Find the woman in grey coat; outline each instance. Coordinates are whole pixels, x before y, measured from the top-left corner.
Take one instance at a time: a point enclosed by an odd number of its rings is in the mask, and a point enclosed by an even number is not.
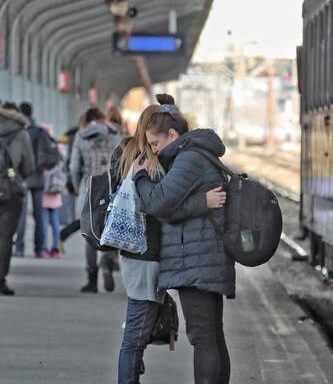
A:
[[[87,185],[87,181],[90,175],[99,175],[109,169],[112,154],[114,150],[119,143],[120,139],[116,132],[106,124],[104,114],[97,108],[89,108],[84,116],[84,128],[77,133],[72,150],[70,164],[70,170],[74,189],[78,195],[76,211],[76,215],[79,220],[86,195]],[[88,283],[81,288],[81,292],[86,293],[98,293],[98,272],[97,251],[86,242],[86,264],[88,279]],[[104,284],[105,291],[114,291],[114,282],[112,273],[113,269],[113,262],[114,252],[104,254],[101,260],[101,265],[103,270]]]
[[[135,165],[135,176],[136,186],[145,212],[153,215],[162,221],[161,255],[159,281],[159,287],[165,289],[178,289],[185,318],[187,335],[194,348],[194,375],[196,384],[221,384],[229,383],[230,371],[230,361],[223,330],[223,295],[232,298],[235,294],[235,274],[234,261],[230,259],[224,250],[221,233],[217,228],[223,229],[223,209],[205,211],[204,207],[196,207],[197,218],[182,219],[177,223],[168,223],[169,212],[173,211],[193,194],[206,191],[212,188],[222,186],[224,178],[219,169],[209,160],[209,156],[220,157],[224,154],[225,148],[221,140],[212,130],[202,129],[189,132],[186,121],[174,104],[173,98],[168,95],[157,95],[161,105],[159,111],[146,119],[146,134],[148,142],[167,173],[160,183],[154,185],[145,169],[145,164],[141,165],[138,158]]]

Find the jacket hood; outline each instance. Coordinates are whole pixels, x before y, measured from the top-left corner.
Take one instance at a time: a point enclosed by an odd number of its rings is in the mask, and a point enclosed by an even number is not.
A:
[[[225,151],[225,146],[219,136],[211,129],[196,129],[180,136],[180,137],[163,149],[160,155],[163,158],[171,158],[176,156],[180,152],[185,149],[188,149],[192,147],[195,147],[203,149],[209,152],[215,156],[220,157],[224,155]]]
[[[85,127],[81,133],[81,137],[84,139],[89,139],[96,136],[101,135],[107,135],[109,132],[109,130],[107,126],[102,123],[96,122],[94,121],[90,123],[89,124],[86,128]]]
[[[29,125],[29,120],[22,114],[14,110],[11,110],[0,107],[0,136],[5,136],[9,134],[20,130],[25,126]]]

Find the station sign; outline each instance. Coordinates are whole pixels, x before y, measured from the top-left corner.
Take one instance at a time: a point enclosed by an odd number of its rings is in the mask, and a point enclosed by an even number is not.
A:
[[[71,87],[70,76],[70,75],[69,71],[65,70],[63,70],[59,72],[58,77],[58,90],[63,93],[69,92]]]
[[[113,35],[113,47],[115,52],[119,52],[125,54],[135,54],[139,55],[148,54],[174,54],[181,53],[184,48],[184,39],[182,36],[175,34],[148,34],[144,33],[136,34],[132,34],[128,36],[115,32]]]

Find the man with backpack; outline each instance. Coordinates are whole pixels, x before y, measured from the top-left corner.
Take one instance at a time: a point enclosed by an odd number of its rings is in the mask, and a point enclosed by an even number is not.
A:
[[[29,122],[19,111],[15,104],[11,103],[5,103],[0,109],[0,295],[14,295],[15,291],[8,287],[6,280],[9,271],[12,252],[12,246],[13,238],[20,217],[25,191],[25,185],[23,180],[33,172],[35,168],[33,152],[31,142],[28,134],[24,128]]]
[[[31,103],[24,102],[20,104],[20,109],[24,116],[28,119],[29,123],[26,131],[29,133],[36,161],[36,172],[26,180],[28,189],[31,193],[33,210],[33,215],[35,223],[34,240],[34,255],[36,258],[40,258],[44,257],[43,250],[43,244],[44,236],[42,214],[42,200],[44,185],[44,180],[43,171],[53,168],[59,162],[59,155],[57,145],[54,140],[50,138],[46,131],[37,126],[33,118],[33,109]],[[27,216],[27,206],[28,200],[27,197],[24,201],[21,215],[17,232],[15,257],[24,257],[25,245],[24,241]]]
[[[102,174],[110,168],[110,162],[113,151],[119,143],[120,139],[116,132],[105,123],[105,115],[97,108],[89,108],[84,116],[85,127],[77,133],[74,143],[71,156],[70,167],[73,185],[75,190],[78,195],[77,208],[77,218],[80,218],[82,209],[86,195],[87,187],[87,182],[90,175],[94,176]],[[81,288],[81,292],[90,293],[97,293],[98,289],[97,284],[98,274],[97,251],[86,242],[86,257],[88,280],[87,284]],[[101,262],[104,280],[104,287],[106,291],[114,291],[114,286],[113,273],[114,262],[112,253],[104,253]]]

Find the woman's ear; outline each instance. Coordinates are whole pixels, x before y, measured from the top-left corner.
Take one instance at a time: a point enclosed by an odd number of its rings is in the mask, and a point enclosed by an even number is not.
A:
[[[177,139],[179,137],[179,133],[173,128],[170,128],[169,131],[168,136],[169,134],[169,137],[172,141]]]

